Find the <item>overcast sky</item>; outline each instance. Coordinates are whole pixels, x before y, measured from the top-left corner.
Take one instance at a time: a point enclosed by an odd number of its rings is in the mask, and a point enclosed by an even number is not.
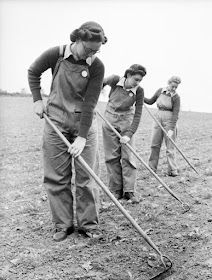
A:
[[[96,21],[102,25],[108,38],[108,43],[102,46],[101,51],[98,55],[105,65],[106,75],[115,74],[122,76],[126,68],[135,63],[139,63],[146,67],[147,73],[141,84],[147,97],[152,96],[157,89],[166,85],[168,79],[173,75],[178,75],[183,79],[177,91],[181,96],[183,110],[212,112],[212,30],[212,1],[196,0],[171,0],[167,1],[155,0],[144,1],[140,0],[112,0],[101,0],[97,1],[81,0],[55,0],[51,1],[37,0],[22,1],[18,0],[0,0],[0,88],[9,92],[19,91],[23,88],[29,89],[27,79],[27,69],[36,57],[48,48],[59,45],[69,43],[69,36],[72,31],[86,21],[92,20]],[[49,70],[42,77],[42,86],[47,94],[49,90],[51,76]]]

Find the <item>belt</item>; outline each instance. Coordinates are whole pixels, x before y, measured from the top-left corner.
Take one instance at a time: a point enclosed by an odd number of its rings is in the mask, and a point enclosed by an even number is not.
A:
[[[172,112],[173,110],[172,109],[164,108],[157,108],[161,111],[168,111]]]
[[[74,112],[69,112],[72,113],[77,114],[81,114],[82,112],[83,111],[74,110]],[[96,116],[96,111],[95,112],[94,110],[93,115]]]
[[[116,118],[122,117],[123,116],[127,116],[132,114],[132,112],[118,113],[120,112],[112,112],[106,109],[106,112],[111,114]]]

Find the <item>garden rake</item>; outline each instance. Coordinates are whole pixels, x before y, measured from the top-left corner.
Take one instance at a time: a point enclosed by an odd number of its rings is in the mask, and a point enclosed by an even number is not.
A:
[[[157,279],[169,271],[171,270],[172,264],[171,260],[166,256],[161,253],[159,249],[147,235],[141,228],[138,224],[125,209],[114,196],[95,173],[84,160],[81,156],[76,157],[76,158],[80,163],[86,172],[92,176],[97,183],[101,188],[109,197],[122,213],[130,222],[143,238],[156,252],[159,256],[162,263],[164,267],[163,271],[158,274],[149,280]],[[63,135],[46,114],[43,114],[44,117],[46,121],[54,130],[66,145],[69,148],[71,145],[67,138]]]

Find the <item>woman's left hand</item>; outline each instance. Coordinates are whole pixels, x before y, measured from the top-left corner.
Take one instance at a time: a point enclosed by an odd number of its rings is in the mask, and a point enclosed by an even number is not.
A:
[[[130,140],[130,138],[129,137],[125,135],[126,136],[121,137],[120,139],[120,143],[125,144],[129,142]]]
[[[79,156],[82,152],[84,148],[86,143],[86,139],[80,136],[79,135],[71,145],[68,150],[69,153],[74,157],[75,157]]]

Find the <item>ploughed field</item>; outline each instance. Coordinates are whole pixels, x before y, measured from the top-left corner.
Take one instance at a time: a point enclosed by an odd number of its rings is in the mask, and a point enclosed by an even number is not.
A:
[[[52,225],[48,202],[45,191],[42,185],[42,133],[44,121],[33,114],[32,98],[28,97],[5,97],[0,97],[0,183],[1,187],[0,204],[0,279],[13,280],[17,279],[26,280],[62,280],[75,279],[110,280],[147,280],[164,269],[156,252],[151,248],[119,210],[101,190],[100,225],[104,232],[104,237],[98,240],[85,238],[76,232],[63,241],[58,243],[52,241]],[[157,246],[161,252],[172,260],[173,264],[171,272],[164,276],[169,280],[203,280],[212,279],[212,114],[189,112],[181,112],[178,124],[178,137],[177,144],[201,175],[199,176],[193,171],[178,152],[177,159],[180,170],[180,176],[172,178],[166,176],[167,169],[164,145],[161,152],[158,175],[182,201],[192,206],[189,212],[184,212],[181,203],[169,194],[142,164],[138,162],[137,190],[143,200],[138,204],[130,204],[121,200],[123,206]],[[147,162],[150,149],[151,130],[153,121],[144,108],[140,125],[136,135],[137,143],[136,150],[143,160]],[[102,121],[98,118],[100,153],[100,178],[107,186],[107,180],[102,143],[101,125]],[[104,112],[105,103],[98,103],[99,112]],[[154,113],[156,109],[150,109]]]

